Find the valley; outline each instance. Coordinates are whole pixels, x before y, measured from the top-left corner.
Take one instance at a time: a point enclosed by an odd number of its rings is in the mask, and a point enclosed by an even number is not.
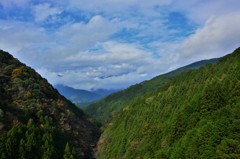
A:
[[[240,0],[195,0],[189,1],[177,0],[30,0],[0,0],[0,159],[240,159],[240,8]]]
[[[34,70],[22,63],[6,52],[0,51],[0,115],[0,149],[1,159],[22,158],[33,158],[34,154],[38,154],[36,158],[81,158],[88,159],[95,158],[99,159],[118,158],[136,159],[163,158],[173,159],[178,158],[240,158],[240,131],[239,127],[240,119],[240,47],[232,53],[221,58],[200,61],[140,83],[118,92],[105,92],[102,96],[96,93],[79,90],[64,86],[52,86]],[[81,110],[57,92],[65,92],[65,96],[70,97],[77,94],[84,99],[92,100],[92,104],[87,105]]]

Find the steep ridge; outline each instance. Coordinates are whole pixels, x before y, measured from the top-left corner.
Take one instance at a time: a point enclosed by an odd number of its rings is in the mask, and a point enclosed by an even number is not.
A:
[[[204,60],[197,62],[191,64],[180,68],[165,74],[156,77],[148,81],[145,81],[141,83],[132,86],[126,89],[112,94],[98,101],[83,108],[86,113],[95,118],[100,122],[104,124],[111,120],[112,115],[123,108],[126,105],[134,99],[155,91],[161,87],[165,85],[171,81],[177,76],[185,72],[202,67],[208,64],[213,64],[220,60],[220,58],[215,58],[217,59]]]
[[[86,115],[72,103],[62,96],[44,79],[36,72],[32,69],[21,63],[6,52],[0,50],[0,135],[0,158],[3,159],[32,158],[36,159],[45,158],[65,158],[92,158],[93,150],[100,134],[99,128],[91,122],[92,119]]]
[[[154,158],[158,159],[165,158],[175,159],[180,158],[231,158],[235,159],[240,158],[240,72],[240,47],[231,54],[221,59],[217,64],[211,65],[184,73],[178,76],[156,91],[135,100],[128,105],[123,106],[123,109],[113,117],[113,121],[107,125],[98,144],[98,158],[103,159],[110,158],[145,159]]]

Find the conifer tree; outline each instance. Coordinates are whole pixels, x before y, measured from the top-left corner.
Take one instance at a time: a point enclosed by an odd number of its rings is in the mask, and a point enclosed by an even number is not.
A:
[[[67,143],[65,147],[64,155],[64,159],[74,159],[73,155],[70,149],[68,142]]]

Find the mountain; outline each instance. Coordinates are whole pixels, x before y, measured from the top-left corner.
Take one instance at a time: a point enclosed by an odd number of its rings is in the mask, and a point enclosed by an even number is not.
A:
[[[115,113],[110,123],[106,125],[103,133],[98,143],[98,159],[115,158],[140,159],[147,158],[168,159],[203,158],[236,159],[240,158],[240,71],[240,47],[232,53],[222,58],[215,64],[210,64],[201,68],[181,73],[151,93],[135,98],[126,105],[123,105],[121,110]],[[108,96],[108,101],[105,101],[106,106],[110,105],[106,102],[112,102]],[[116,101],[123,96],[115,96]]]
[[[111,120],[112,115],[116,112],[120,110],[126,105],[130,103],[134,98],[140,97],[147,94],[155,91],[161,87],[165,85],[171,81],[177,76],[190,70],[196,69],[204,66],[209,64],[213,64],[220,60],[220,58],[216,58],[216,59],[205,60],[197,62],[191,64],[173,71],[156,77],[148,81],[145,81],[141,83],[132,86],[126,89],[112,94],[83,108],[85,112],[91,116],[92,116],[104,124]]]
[[[101,98],[101,96],[100,95],[93,92],[87,91],[88,90],[74,89],[74,88],[62,85],[56,85],[55,88],[64,96],[68,99],[71,100],[71,101],[79,106],[82,106],[88,104]]]
[[[119,89],[97,89],[95,90],[91,90],[91,92],[95,93],[101,96],[101,98],[111,94],[119,91]]]
[[[99,128],[93,123],[91,118],[83,113],[83,111],[78,108],[64,97],[43,78],[35,71],[20,62],[7,52],[0,51],[0,132],[0,158],[3,159],[31,158],[38,159],[56,158],[60,159],[73,158],[83,158],[85,159],[92,158],[93,151],[100,134]]]
[[[74,103],[78,106],[81,107],[91,103],[110,94],[114,92],[116,92],[116,90],[109,90],[101,89],[93,90],[89,91],[80,89],[75,89],[71,87],[62,85],[56,85],[55,87],[61,94]]]

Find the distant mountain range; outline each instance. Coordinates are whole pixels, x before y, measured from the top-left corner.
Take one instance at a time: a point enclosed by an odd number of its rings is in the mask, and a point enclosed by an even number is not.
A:
[[[55,85],[54,87],[64,96],[68,99],[70,100],[78,106],[81,107],[89,104],[106,96],[113,93],[119,91],[117,90],[112,90],[100,89],[88,91],[89,90],[76,89],[68,86],[60,85]]]

